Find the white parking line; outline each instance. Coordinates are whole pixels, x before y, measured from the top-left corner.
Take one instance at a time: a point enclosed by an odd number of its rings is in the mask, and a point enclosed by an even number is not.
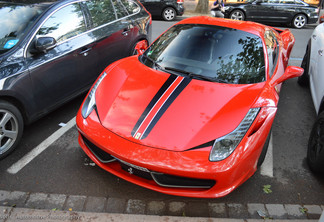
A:
[[[53,143],[70,129],[75,125],[75,118],[77,117],[75,117],[69,121],[66,125],[67,126],[62,127],[45,140],[35,148],[32,150],[21,159],[17,162],[7,169],[7,172],[11,174],[15,174],[17,173],[23,168],[36,157],[45,150]]]
[[[271,134],[268,148],[267,153],[265,157],[265,159],[263,163],[260,168],[260,174],[264,176],[273,177],[273,147],[272,138],[272,134]]]

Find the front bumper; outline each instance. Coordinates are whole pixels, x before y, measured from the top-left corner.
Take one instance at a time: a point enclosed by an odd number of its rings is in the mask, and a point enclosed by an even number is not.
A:
[[[243,139],[240,144],[236,149],[227,159],[217,162],[209,162],[210,147],[181,152],[174,152],[141,145],[121,137],[106,129],[102,126],[95,112],[92,112],[87,119],[83,119],[79,111],[77,118],[77,125],[79,132],[79,141],[80,145],[87,155],[99,166],[105,170],[117,176],[135,184],[160,192],[173,195],[190,197],[209,198],[221,197],[227,195],[254,174],[259,157],[273,121],[276,110],[275,107],[257,132],[249,133]],[[151,179],[133,172],[134,170],[147,171],[150,175],[162,174],[173,179],[186,181],[190,186],[163,186],[166,184],[160,184],[160,180]],[[103,154],[107,159],[105,160],[93,152],[90,146],[94,146],[108,155]],[[191,186],[196,183],[200,185],[206,183],[206,186]],[[118,160],[109,161],[109,156]]]

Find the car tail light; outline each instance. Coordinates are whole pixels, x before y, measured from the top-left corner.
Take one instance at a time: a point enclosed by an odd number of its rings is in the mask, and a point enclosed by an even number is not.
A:
[[[177,0],[177,3],[180,4],[184,3],[184,0]]]

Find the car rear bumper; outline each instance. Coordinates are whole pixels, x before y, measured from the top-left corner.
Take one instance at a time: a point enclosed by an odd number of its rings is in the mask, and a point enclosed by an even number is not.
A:
[[[222,197],[228,194],[253,175],[257,168],[257,162],[270,129],[275,113],[275,109],[272,114],[266,120],[259,130],[248,137],[244,137],[241,143],[231,155],[223,161],[215,162],[209,162],[210,147],[181,152],[176,152],[159,149],[141,145],[121,137],[103,127],[100,122],[95,112],[92,112],[87,119],[83,119],[79,111],[77,118],[77,125],[79,133],[79,144],[86,154],[99,166],[105,170],[117,176],[135,184],[160,192],[173,195],[193,197],[208,198]]]
[[[178,16],[182,16],[184,14],[185,10],[184,5],[182,4],[178,4],[177,10],[177,14]]]

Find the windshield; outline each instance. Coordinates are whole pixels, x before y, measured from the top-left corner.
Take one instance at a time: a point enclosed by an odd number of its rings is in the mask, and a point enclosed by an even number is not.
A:
[[[193,78],[208,80],[218,82],[237,84],[244,84],[255,83],[265,81],[265,68],[262,41],[258,36],[242,31],[225,27],[189,24],[177,25],[171,28],[156,40],[145,52],[141,58],[142,62],[149,67],[162,69],[168,72],[181,75],[188,75]]]
[[[17,44],[28,29],[38,17],[41,13],[43,11],[42,7],[34,5],[25,5],[6,3],[0,3],[0,55],[8,51]]]

